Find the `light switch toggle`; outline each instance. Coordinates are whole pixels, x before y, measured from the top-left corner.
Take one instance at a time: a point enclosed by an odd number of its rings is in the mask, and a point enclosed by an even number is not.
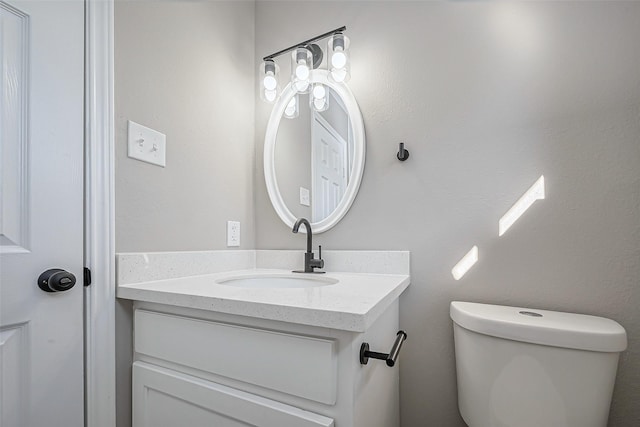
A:
[[[166,136],[159,132],[129,120],[128,125],[128,157],[164,167],[166,166]]]

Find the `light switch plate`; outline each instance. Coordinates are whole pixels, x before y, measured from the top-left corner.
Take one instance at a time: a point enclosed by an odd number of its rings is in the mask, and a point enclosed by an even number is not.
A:
[[[304,206],[310,206],[310,193],[309,189],[302,187],[300,187],[300,204]]]
[[[166,136],[159,132],[139,124],[132,121],[128,121],[128,157],[163,167],[166,167]]]
[[[227,221],[227,247],[240,247],[240,221]]]

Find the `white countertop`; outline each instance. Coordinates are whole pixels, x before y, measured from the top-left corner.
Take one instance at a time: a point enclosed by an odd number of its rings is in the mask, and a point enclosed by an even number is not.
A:
[[[231,314],[358,332],[364,332],[386,308],[390,306],[410,284],[410,276],[399,274],[376,274],[337,272],[328,272],[321,277],[339,280],[338,284],[306,288],[242,288],[215,283],[216,281],[243,275],[291,275],[290,270],[263,269],[247,269],[226,272],[119,285],[117,291],[119,298],[207,310]]]

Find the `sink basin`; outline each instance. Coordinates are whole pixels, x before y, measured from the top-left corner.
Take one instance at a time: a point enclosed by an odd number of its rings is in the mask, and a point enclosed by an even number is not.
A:
[[[238,276],[216,280],[217,284],[242,288],[262,288],[266,289],[287,288],[310,288],[331,285],[338,283],[338,280],[324,276],[296,274],[290,275],[260,275]]]

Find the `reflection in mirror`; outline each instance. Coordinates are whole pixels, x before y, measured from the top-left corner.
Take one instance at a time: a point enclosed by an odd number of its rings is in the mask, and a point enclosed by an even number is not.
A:
[[[282,118],[278,127],[275,148],[275,171],[279,191],[285,204],[296,218],[310,218],[312,223],[320,222],[326,218],[336,209],[343,197],[352,176],[354,153],[354,146],[352,126],[344,102],[333,89],[326,87],[328,94],[328,109],[320,112],[310,108],[308,95],[299,96],[299,114],[295,119]]]
[[[327,70],[313,69],[310,75],[310,84],[314,85],[311,94],[300,94],[292,84],[287,85],[273,107],[265,133],[264,158],[265,183],[269,197],[276,212],[286,225],[291,228],[299,217],[311,218],[311,224],[314,233],[322,233],[334,227],[348,212],[358,193],[364,170],[366,145],[363,119],[354,96],[347,85],[330,80]],[[329,107],[326,112],[317,113],[318,104],[314,102],[314,108],[308,108],[310,95],[316,102],[323,93],[313,94],[318,85],[324,86],[326,96],[320,97],[328,100]],[[296,106],[300,107],[295,119],[286,118],[286,110],[293,97],[297,99]]]

